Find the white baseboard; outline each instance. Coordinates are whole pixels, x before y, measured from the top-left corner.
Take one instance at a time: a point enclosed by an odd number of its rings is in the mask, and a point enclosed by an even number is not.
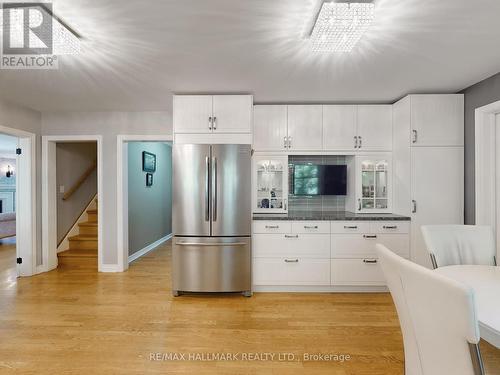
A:
[[[134,261],[143,256],[157,247],[168,240],[172,238],[172,233],[158,240],[138,251],[128,257],[128,263],[130,263]]]
[[[103,264],[99,266],[99,272],[110,273],[123,272],[123,269],[117,264]]]
[[[301,292],[310,293],[379,293],[388,292],[387,287],[383,286],[262,286],[258,286],[254,285],[252,289],[253,292],[294,292],[303,293]]]

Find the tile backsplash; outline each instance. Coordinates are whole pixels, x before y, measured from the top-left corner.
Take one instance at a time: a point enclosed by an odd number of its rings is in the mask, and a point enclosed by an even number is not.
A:
[[[289,211],[345,211],[345,196],[294,196],[293,194],[289,194]],[[346,157],[342,156],[324,155],[326,156],[304,155],[290,155],[288,161],[289,165],[298,164],[310,163],[322,165],[339,165],[346,164]],[[292,181],[293,177],[292,173],[289,173],[289,192],[292,192]]]

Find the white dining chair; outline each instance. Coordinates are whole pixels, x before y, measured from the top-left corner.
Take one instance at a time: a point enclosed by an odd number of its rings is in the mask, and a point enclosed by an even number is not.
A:
[[[421,228],[427,250],[429,253],[433,267],[434,268],[452,265],[496,265],[496,249],[493,231],[490,226],[458,225],[426,225]]]
[[[480,336],[474,301],[474,293],[472,289],[458,282],[438,274],[426,268],[411,262],[395,254],[382,245],[378,244],[376,249],[383,272],[387,279],[388,285],[395,301],[399,300],[397,308],[402,327],[405,345],[410,341],[410,349],[405,348],[405,359],[408,359],[406,352],[416,352],[412,354],[418,359],[419,367],[412,363],[413,368],[407,370],[407,374],[440,375],[446,374],[463,375],[484,375],[484,370],[479,345]],[[412,373],[408,371],[421,371]]]
[[[383,255],[379,255],[379,262],[385,277],[389,289],[391,293],[396,308],[400,323],[403,339],[405,362],[405,375],[424,375],[421,368],[416,338],[404,294],[401,278],[398,269],[398,258],[385,254],[387,250],[382,246],[377,244],[377,252],[380,246]]]

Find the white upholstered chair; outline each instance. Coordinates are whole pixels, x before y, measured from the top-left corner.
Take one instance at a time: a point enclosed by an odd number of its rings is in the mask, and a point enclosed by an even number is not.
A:
[[[487,226],[459,225],[428,225],[421,228],[427,250],[430,255],[432,263],[434,268],[452,265],[496,265],[496,250],[494,236],[491,227]]]
[[[445,374],[464,375],[483,375],[484,371],[478,344],[480,339],[479,330],[474,301],[474,293],[472,289],[458,282],[437,274],[426,268],[400,257],[381,245],[377,245],[377,252],[381,266],[396,305],[403,333],[405,349],[406,370],[406,375],[441,375]]]

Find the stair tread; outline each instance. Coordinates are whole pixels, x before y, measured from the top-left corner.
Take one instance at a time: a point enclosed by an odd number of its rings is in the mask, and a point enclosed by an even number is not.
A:
[[[71,249],[58,253],[58,257],[76,257],[93,258],[97,258],[97,250],[95,249]]]
[[[97,221],[86,221],[88,222],[83,222],[78,224],[79,226],[90,227],[97,227],[98,224]]]
[[[89,235],[84,234],[80,234],[78,235],[72,236],[67,239],[70,241],[97,241],[97,235],[93,235],[87,234]]]

